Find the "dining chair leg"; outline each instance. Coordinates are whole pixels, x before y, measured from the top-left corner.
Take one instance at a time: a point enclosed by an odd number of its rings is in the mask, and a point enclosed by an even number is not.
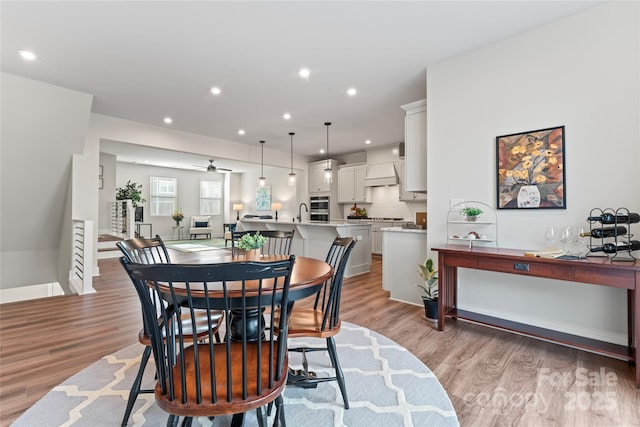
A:
[[[345,409],[349,409],[349,406],[343,372],[340,365],[338,358],[335,342],[333,337],[327,337],[327,347],[330,358],[336,372],[336,375],[340,390],[343,398]]]
[[[128,424],[128,420],[134,405],[137,398],[140,393],[140,388],[145,369],[147,365],[152,350],[150,346],[145,346],[145,348],[141,360],[139,369],[133,384],[130,391],[127,404],[121,425],[124,427]]]
[[[193,418],[191,417],[185,417],[181,425],[183,427],[190,427],[192,426]]]
[[[276,408],[276,412],[274,422],[274,427],[286,427],[286,423],[285,419],[283,399],[282,395],[281,395],[276,398],[275,402]]]
[[[267,418],[266,411],[264,411],[262,407],[256,408],[256,412],[258,424],[259,427],[267,427]]]
[[[244,424],[244,413],[235,413],[232,418],[231,427],[242,427]]]
[[[177,427],[178,425],[179,417],[176,415],[170,414],[167,421],[167,427]]]

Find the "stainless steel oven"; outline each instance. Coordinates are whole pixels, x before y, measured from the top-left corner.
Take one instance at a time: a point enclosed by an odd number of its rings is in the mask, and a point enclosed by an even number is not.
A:
[[[330,217],[330,200],[329,196],[314,196],[310,198],[310,221],[319,221],[328,222]]]

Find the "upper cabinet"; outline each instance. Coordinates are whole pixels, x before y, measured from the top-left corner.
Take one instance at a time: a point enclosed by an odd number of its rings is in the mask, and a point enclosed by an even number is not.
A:
[[[405,179],[405,160],[399,160],[394,162],[394,166],[399,177],[399,200],[405,202],[419,202],[426,201],[427,197],[426,193],[422,193],[409,191],[406,190]]]
[[[327,193],[331,191],[332,183],[328,183],[324,181],[325,170],[327,167],[327,161],[325,160],[314,162],[309,164],[309,193]],[[337,174],[337,161],[329,159],[329,164],[332,170],[332,181],[335,182]]]
[[[426,100],[421,100],[400,107],[406,112],[405,119],[405,181],[404,186],[406,191],[427,193],[427,152],[426,129]]]
[[[338,203],[355,203],[359,202],[363,203],[370,202],[369,190],[365,185],[365,179],[367,171],[367,167],[366,164],[359,164],[357,165],[348,165],[340,167],[338,173]]]

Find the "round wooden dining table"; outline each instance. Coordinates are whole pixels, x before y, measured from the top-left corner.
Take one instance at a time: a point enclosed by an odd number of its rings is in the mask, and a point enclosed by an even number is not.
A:
[[[333,268],[323,260],[299,256],[296,257],[290,281],[290,299],[299,299],[312,294],[316,292],[321,284],[332,277],[333,273]],[[168,249],[170,253],[172,263],[179,264],[216,264],[221,263],[253,261],[262,262],[288,259],[288,256],[276,255],[264,255],[257,259],[248,259],[243,255],[232,256],[230,251],[222,249],[220,250],[186,253]]]
[[[296,256],[290,280],[289,293],[288,312],[290,313],[295,301],[317,293],[324,282],[332,277],[333,269],[327,262],[318,259]],[[232,256],[230,251],[222,250],[187,253],[171,250],[170,255],[173,264],[196,264],[200,265],[239,262],[262,262],[282,260],[287,260],[289,256],[274,255],[262,256],[258,259],[248,259],[243,255]],[[257,324],[257,316],[260,314],[245,310],[244,311],[232,309],[232,339],[236,338],[233,331],[240,329],[238,325],[244,322]],[[192,296],[197,297],[197,286],[191,285]],[[238,281],[238,297],[241,293],[242,283]],[[211,287],[209,296],[215,295],[215,287]],[[235,285],[230,284],[229,289],[232,295]]]

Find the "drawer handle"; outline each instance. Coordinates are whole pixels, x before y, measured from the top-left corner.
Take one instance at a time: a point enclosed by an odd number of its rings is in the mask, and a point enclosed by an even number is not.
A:
[[[514,263],[514,269],[518,271],[529,271],[529,264],[523,263]]]

